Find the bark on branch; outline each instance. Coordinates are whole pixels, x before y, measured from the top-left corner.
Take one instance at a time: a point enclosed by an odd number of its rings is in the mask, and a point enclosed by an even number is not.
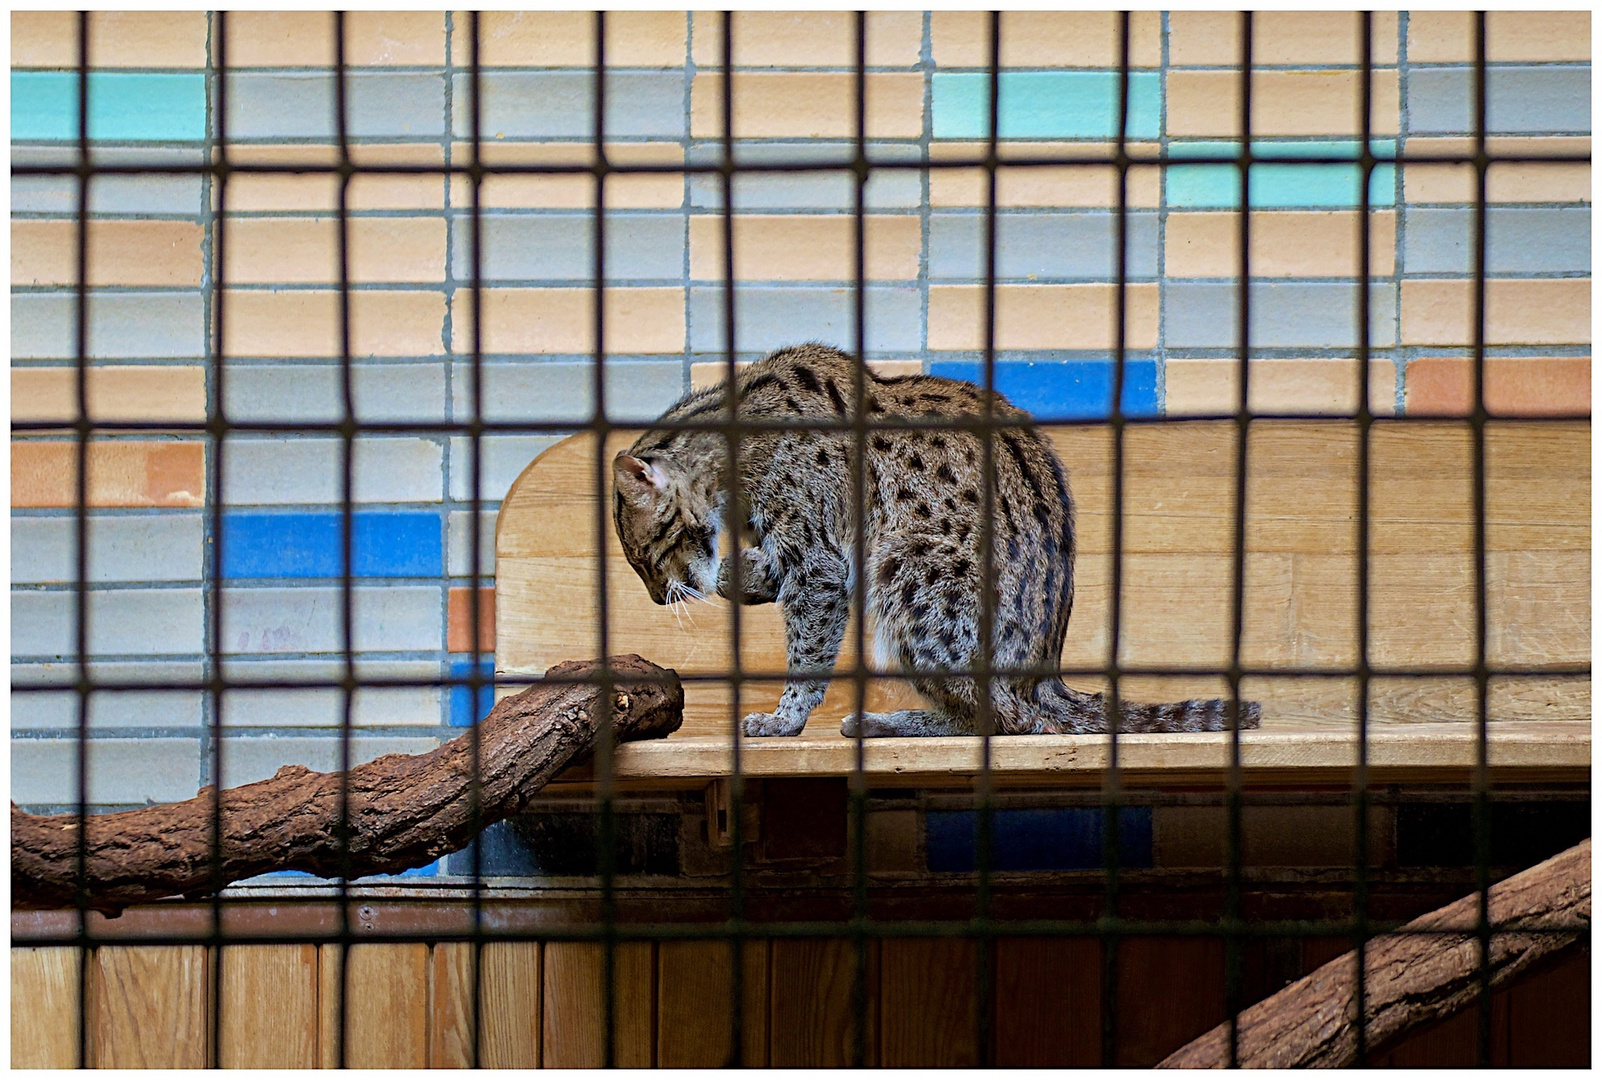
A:
[[[1376,1048],[1414,1029],[1449,1016],[1474,1003],[1480,991],[1480,945],[1474,930],[1478,915],[1479,894],[1473,894],[1410,922],[1395,933],[1372,939],[1365,948],[1366,1046]],[[1356,951],[1342,955],[1238,1016],[1237,1059],[1241,1068],[1349,1067],[1356,1063],[1355,997]],[[1513,923],[1530,928],[1588,927],[1590,912],[1590,839],[1490,888],[1489,924]],[[1575,943],[1582,934],[1510,929],[1491,933],[1488,960],[1492,987],[1506,983],[1543,958]],[[1197,1038],[1158,1064],[1170,1068],[1223,1068],[1229,1064],[1229,1030],[1227,1022]],[[1409,930],[1455,930],[1459,932],[1407,935]]]
[[[341,775],[287,765],[269,779],[222,792],[220,881],[214,864],[212,835],[215,788],[208,787],[187,801],[88,818],[87,887],[90,908],[113,916],[127,905],[174,895],[208,895],[215,886],[272,871],[299,870],[326,877],[392,873],[426,864],[471,842],[478,829],[518,813],[541,787],[594,744],[602,719],[601,686],[576,680],[600,676],[600,662],[569,662],[549,670],[546,680],[498,703],[478,727],[479,806],[476,822],[471,807],[474,760],[469,734],[420,756],[390,754],[348,770],[348,867],[341,860]],[[75,907],[79,842],[76,815],[38,816],[12,806],[12,902],[14,909]],[[630,654],[610,659],[614,682],[610,712],[617,740],[662,737],[680,727],[684,694],[675,674]]]

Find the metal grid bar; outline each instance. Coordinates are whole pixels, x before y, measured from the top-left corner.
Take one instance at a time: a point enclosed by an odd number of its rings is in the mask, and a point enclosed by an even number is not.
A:
[[[1486,173],[1492,164],[1589,161],[1589,154],[1490,153],[1487,132],[1485,13],[1475,14],[1474,155],[1376,155],[1372,140],[1372,15],[1363,12],[1358,268],[1358,660],[1354,667],[1257,670],[1242,663],[1249,428],[1255,419],[1329,417],[1253,412],[1249,407],[1251,167],[1256,161],[1327,166],[1337,159],[1275,154],[1271,159],[1254,151],[1252,113],[1252,14],[1242,14],[1241,146],[1235,155],[1149,155],[1128,141],[1130,46],[1128,13],[1121,15],[1118,124],[1110,157],[1001,154],[1001,22],[992,12],[988,60],[989,124],[983,158],[916,162],[873,161],[866,140],[866,18],[855,22],[855,136],[849,163],[736,162],[734,136],[733,28],[729,12],[722,15],[722,160],[712,165],[610,164],[605,149],[606,13],[596,12],[594,165],[486,165],[481,156],[481,68],[478,14],[470,14],[471,161],[440,166],[356,165],[347,128],[344,14],[335,13],[335,109],[338,165],[230,163],[225,108],[228,100],[226,12],[213,15],[215,110],[207,135],[208,165],[95,165],[90,152],[88,13],[79,13],[77,164],[12,166],[13,175],[75,174],[77,180],[76,383],[77,923],[68,940],[79,948],[80,1002],[96,937],[89,932],[87,841],[90,695],[122,690],[202,689],[210,696],[211,720],[206,735],[215,791],[225,786],[223,713],[227,689],[324,686],[341,689],[340,762],[347,771],[351,761],[353,695],[360,686],[466,686],[476,703],[486,684],[479,663],[482,438],[487,434],[572,432],[573,423],[487,421],[483,416],[482,182],[491,175],[593,175],[594,191],[594,418],[581,428],[595,434],[597,490],[605,490],[605,189],[610,175],[717,174],[722,179],[727,415],[713,423],[685,424],[726,434],[732,506],[744,507],[739,491],[739,442],[745,435],[797,425],[773,424],[739,418],[734,386],[737,352],[733,209],[737,173],[850,171],[854,178],[853,339],[859,356],[866,356],[865,190],[873,171],[982,167],[986,171],[983,387],[995,389],[997,168],[1115,165],[1118,174],[1114,378],[1110,418],[1114,449],[1111,652],[1108,665],[1015,672],[993,664],[994,438],[1009,422],[994,416],[987,396],[979,420],[913,424],[918,428],[954,428],[983,434],[984,508],[980,639],[986,643],[974,670],[944,674],[975,678],[979,701],[982,766],[973,786],[979,804],[974,918],[960,921],[871,920],[864,844],[867,796],[863,740],[858,736],[849,817],[853,823],[853,917],[759,925],[763,937],[809,939],[847,934],[856,948],[854,1059],[867,1065],[867,948],[870,939],[958,935],[976,941],[978,1005],[975,1031],[982,1064],[993,1064],[991,953],[998,938],[1097,936],[1103,947],[1104,1001],[1116,1001],[1118,938],[1160,935],[1223,937],[1233,1064],[1245,941],[1340,932],[1357,947],[1357,1003],[1363,1016],[1363,943],[1395,925],[1370,916],[1367,870],[1369,810],[1388,801],[1368,787],[1369,692],[1373,677],[1472,676],[1476,684],[1477,759],[1471,790],[1479,909],[1479,1063],[1490,1061],[1490,781],[1488,688],[1493,677],[1524,673],[1589,678],[1589,666],[1493,666],[1487,659],[1485,424]],[[1231,761],[1221,798],[1228,813],[1226,913],[1222,919],[1156,922],[1120,918],[1118,812],[1125,798],[1119,784],[1119,679],[1140,672],[1218,674],[1217,669],[1120,663],[1124,440],[1126,425],[1164,422],[1125,414],[1128,170],[1134,165],[1235,164],[1240,170],[1238,319],[1241,320],[1230,654]],[[1473,404],[1475,662],[1471,666],[1389,667],[1371,663],[1369,653],[1369,435],[1374,419],[1367,380],[1370,353],[1370,184],[1377,165],[1455,163],[1475,166]],[[201,175],[216,195],[210,211],[214,307],[208,419],[200,424],[95,421],[89,417],[87,387],[89,186],[96,175]],[[208,511],[214,542],[207,583],[208,673],[203,680],[134,683],[96,678],[89,660],[88,445],[95,434],[171,430],[206,433],[213,495]],[[366,423],[357,419],[352,381],[349,185],[358,174],[463,176],[471,183],[472,418],[462,423]],[[327,682],[229,679],[223,676],[221,541],[226,437],[235,432],[337,433],[341,439],[341,639],[344,677]],[[353,455],[360,436],[408,432],[469,435],[471,672],[460,679],[357,678],[354,650]],[[229,420],[224,407],[227,188],[231,175],[312,174],[338,175],[340,371],[343,417],[338,423],[273,423]],[[1110,681],[1110,765],[1100,793],[1105,859],[1105,915],[1094,921],[997,919],[992,914],[991,679],[1010,674],[1103,674]],[[1351,798],[1358,834],[1352,919],[1249,922],[1242,915],[1241,809],[1259,798],[1243,791],[1238,713],[1242,677],[1313,675],[1356,676],[1358,695],[1359,757]],[[141,941],[208,945],[212,949],[210,1053],[212,1064],[222,1061],[221,945],[309,940],[339,945],[341,959],[336,1060],[344,1065],[350,977],[349,950],[353,942],[464,941],[473,945],[472,1064],[482,1049],[482,947],[489,941],[599,941],[603,946],[604,1064],[615,1064],[615,951],[620,942],[681,939],[729,941],[734,959],[731,1007],[731,1065],[741,1061],[742,961],[746,938],[759,928],[746,920],[741,814],[734,812],[730,919],[725,927],[617,922],[611,671],[602,667],[603,719],[597,751],[601,920],[532,933],[487,928],[480,845],[472,846],[471,931],[356,935],[350,923],[349,828],[341,828],[341,858],[347,872],[336,881],[338,932],[325,937],[250,936],[224,932],[225,899],[219,888],[208,899],[211,927],[201,936],[140,937]],[[857,412],[848,425],[801,425],[810,430],[847,430],[855,441],[856,566],[864,566],[866,375],[859,365],[854,387]],[[738,809],[745,785],[739,762],[740,689],[743,681],[785,674],[741,671],[739,603],[731,605],[734,671],[702,678],[732,683],[735,758],[731,806]],[[858,712],[865,712],[869,679],[903,672],[879,672],[867,663],[863,640],[865,590],[859,575],[853,595],[857,662],[851,673]],[[605,559],[597,559],[600,656],[607,656],[608,621]],[[221,798],[212,803],[213,883],[221,885]],[[1117,1010],[1103,1009],[1103,1063],[1115,1064]],[[470,793],[472,819],[480,820],[477,727],[469,728],[475,775]],[[78,1016],[78,1056],[90,1062],[86,1008]],[[731,568],[735,596],[742,595],[739,529]],[[61,431],[62,422],[19,422],[14,431]],[[597,551],[605,550],[605,503],[597,503]],[[348,820],[349,788],[342,782],[340,806]],[[1357,1055],[1364,1061],[1368,1049],[1361,1024]],[[14,693],[57,689],[16,685]]]

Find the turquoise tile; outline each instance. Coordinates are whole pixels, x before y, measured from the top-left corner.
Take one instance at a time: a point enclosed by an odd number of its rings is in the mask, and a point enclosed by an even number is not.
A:
[[[1115,72],[1003,72],[1000,77],[999,138],[1113,138],[1116,133],[1120,76]],[[989,75],[985,73],[942,73],[933,76],[933,132],[936,138],[981,139],[989,136]],[[1153,72],[1132,72],[1129,79],[1129,109],[1127,136],[1136,139],[1154,139],[1160,135],[1161,98],[1159,76]]]
[[[1251,167],[1251,205],[1255,208],[1319,208],[1358,206],[1361,166],[1354,164],[1306,165],[1257,162]],[[1173,208],[1234,208],[1240,205],[1240,171],[1237,166],[1217,164],[1176,164],[1166,170],[1167,202]],[[1375,166],[1370,183],[1370,205],[1377,207],[1395,204],[1395,165],[1384,163]]]
[[[116,141],[202,140],[207,132],[205,78],[201,73],[159,74],[99,72],[89,75],[90,138]],[[78,136],[78,74],[58,72],[13,72],[11,76],[11,119],[13,140],[75,140]]]

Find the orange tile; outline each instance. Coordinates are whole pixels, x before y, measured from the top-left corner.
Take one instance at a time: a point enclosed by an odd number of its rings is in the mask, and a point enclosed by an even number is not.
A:
[[[1543,358],[1493,357],[1485,360],[1484,399],[1488,413],[1504,416],[1590,416],[1590,357]],[[1424,358],[1408,363],[1406,374],[1406,411],[1411,416],[1466,416],[1471,412],[1473,392],[1473,361],[1465,358]]]
[[[1590,280],[1561,279],[1557,280],[1491,280],[1486,283],[1486,345],[1590,344]],[[1466,280],[1427,280],[1402,282],[1402,344],[1467,346],[1473,343],[1473,282]]]
[[[204,421],[206,406],[205,369],[197,365],[94,366],[86,369],[86,393],[90,419],[97,421]],[[35,368],[11,368],[11,414],[14,421],[57,420],[70,423],[78,417],[77,375],[74,367]]]
[[[1005,349],[1111,348],[1115,342],[1112,321],[1116,288],[1107,284],[1077,285],[1000,285],[996,290],[995,347]],[[972,350],[984,348],[984,289],[974,286],[934,286],[929,289],[929,348],[939,350]],[[1126,289],[1127,348],[1155,348],[1157,336],[1158,286],[1133,284]]]
[[[94,441],[88,447],[88,505],[99,507],[197,507],[205,505],[205,444],[198,442],[156,442]],[[13,441],[11,456],[12,506],[35,508],[76,506],[77,446],[72,442]]]
[[[335,21],[331,11],[228,11],[226,15],[226,35],[227,62],[230,67],[332,66],[335,54],[333,39]]]
[[[1258,211],[1251,216],[1252,274],[1267,277],[1348,277],[1357,275],[1359,255],[1358,213],[1350,211]],[[1232,277],[1238,273],[1239,217],[1231,212],[1170,213],[1165,237],[1166,273],[1171,278],[1208,277]],[[1395,212],[1381,211],[1370,214],[1370,276],[1389,276],[1394,269]]]
[[[369,11],[351,10],[345,16],[345,62],[354,65],[409,65],[414,66],[443,65],[445,61],[445,15],[438,11]]]
[[[740,138],[793,137],[852,137],[855,133],[854,76],[841,73],[743,73],[735,72],[734,132]],[[866,126],[870,137],[917,137],[922,131],[923,81],[919,74],[880,73],[867,76]],[[697,73],[692,84],[692,133],[698,137],[714,137],[722,133],[722,74]]]
[[[734,255],[736,276],[742,280],[855,280],[853,220],[840,215],[741,215],[734,220]],[[921,245],[919,219],[909,215],[869,215],[864,218],[865,272],[871,280],[916,279]],[[724,279],[722,217],[696,216],[690,222],[691,277],[700,280]]]
[[[91,285],[199,286],[202,278],[202,226],[191,222],[155,221],[97,221],[90,224],[88,278]],[[76,285],[77,278],[76,226],[72,221],[13,221],[12,226],[12,282],[17,285]]]
[[[453,587],[448,590],[447,647],[448,652],[472,652],[475,647],[471,609],[472,589],[468,587]],[[479,607],[478,632],[476,646],[480,652],[493,652],[496,644],[495,627],[495,591],[493,587],[478,588]]]
[[[1528,61],[1543,62],[1561,61],[1588,62],[1591,58],[1591,13],[1585,10],[1567,11],[1488,11],[1486,22],[1486,48],[1488,62]]]
[[[483,298],[483,349],[497,353],[586,353],[593,350],[593,292],[579,288],[510,288],[485,290]],[[685,338],[684,294],[681,288],[619,288],[606,290],[605,328],[608,353],[677,353],[683,351]],[[456,350],[463,353],[471,348],[471,289],[459,289],[455,295],[453,323]]]
[[[256,356],[305,358],[341,356],[338,292],[321,290],[276,292],[231,290],[226,293],[225,355],[232,357]],[[443,353],[442,333],[445,309],[443,292],[363,291],[351,293],[351,355],[356,358],[375,356],[434,356]]]
[[[90,16],[90,63],[97,68],[155,67],[160,68],[204,68],[207,63],[208,20],[205,11],[100,11]]]

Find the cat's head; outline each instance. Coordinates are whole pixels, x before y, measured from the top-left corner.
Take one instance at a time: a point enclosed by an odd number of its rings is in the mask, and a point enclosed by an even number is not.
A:
[[[685,595],[710,595],[716,587],[719,560],[717,549],[719,524],[717,507],[690,483],[682,470],[665,457],[637,458],[621,452],[614,461],[614,521],[624,554],[657,604],[666,604]]]

